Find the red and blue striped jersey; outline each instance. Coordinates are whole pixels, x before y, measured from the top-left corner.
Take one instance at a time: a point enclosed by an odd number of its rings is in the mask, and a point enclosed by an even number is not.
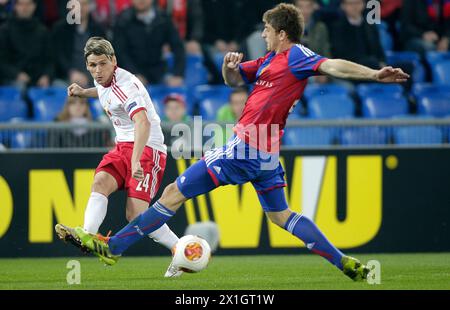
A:
[[[281,139],[289,112],[294,102],[301,98],[307,83],[307,79],[311,76],[318,75],[318,66],[327,59],[317,54],[300,44],[296,44],[289,49],[281,53],[270,52],[265,56],[255,60],[242,63],[239,66],[241,76],[247,84],[254,84],[254,87],[248,98],[243,112],[234,130],[239,137],[251,146],[265,152],[274,153],[278,152]]]

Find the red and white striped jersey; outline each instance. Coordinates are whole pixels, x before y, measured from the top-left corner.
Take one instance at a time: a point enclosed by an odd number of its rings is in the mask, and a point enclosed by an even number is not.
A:
[[[125,70],[120,68],[116,68],[110,85],[104,87],[94,81],[98,94],[100,102],[102,106],[112,121],[116,134],[116,142],[134,142],[134,134],[135,124],[132,119],[135,114],[140,111],[145,110],[149,121],[151,125],[150,130],[150,135],[146,145],[159,151],[166,152],[167,149],[164,143],[164,138],[160,124],[161,121],[155,109],[151,99],[146,89],[136,76]]]

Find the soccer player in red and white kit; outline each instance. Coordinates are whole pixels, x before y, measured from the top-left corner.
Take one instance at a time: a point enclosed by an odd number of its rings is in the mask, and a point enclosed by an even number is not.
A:
[[[158,114],[156,112],[151,99],[143,84],[131,73],[118,67],[114,50],[110,42],[100,37],[92,37],[87,41],[84,52],[87,68],[94,80],[95,88],[85,89],[74,83],[68,87],[68,96],[75,96],[93,98],[99,98],[101,104],[113,124],[116,134],[116,147],[104,156],[96,170],[91,194],[86,208],[84,220],[84,229],[91,233],[96,234],[106,215],[109,195],[117,190],[124,189],[127,193],[126,216],[130,222],[146,210],[160,187],[166,163],[166,148]],[[172,250],[179,239],[167,225],[163,226],[149,235],[154,240]],[[61,239],[70,238],[69,228],[58,223],[56,229]],[[177,276],[181,274],[177,271],[168,269],[165,276]],[[69,240],[79,246],[79,240]]]

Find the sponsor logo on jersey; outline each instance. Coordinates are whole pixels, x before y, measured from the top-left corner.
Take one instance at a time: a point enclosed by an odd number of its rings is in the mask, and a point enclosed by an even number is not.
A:
[[[273,83],[271,82],[270,82],[263,80],[258,80],[255,84],[259,86],[270,88],[273,87]]]

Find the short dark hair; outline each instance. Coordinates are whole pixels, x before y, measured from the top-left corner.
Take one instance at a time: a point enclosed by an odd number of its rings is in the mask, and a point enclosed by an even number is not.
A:
[[[276,6],[272,9],[265,12],[263,16],[263,22],[270,24],[277,32],[285,31],[289,40],[294,43],[300,43],[301,38],[303,34],[304,26],[304,19],[302,14],[300,10],[294,5],[285,3],[281,3]]]

